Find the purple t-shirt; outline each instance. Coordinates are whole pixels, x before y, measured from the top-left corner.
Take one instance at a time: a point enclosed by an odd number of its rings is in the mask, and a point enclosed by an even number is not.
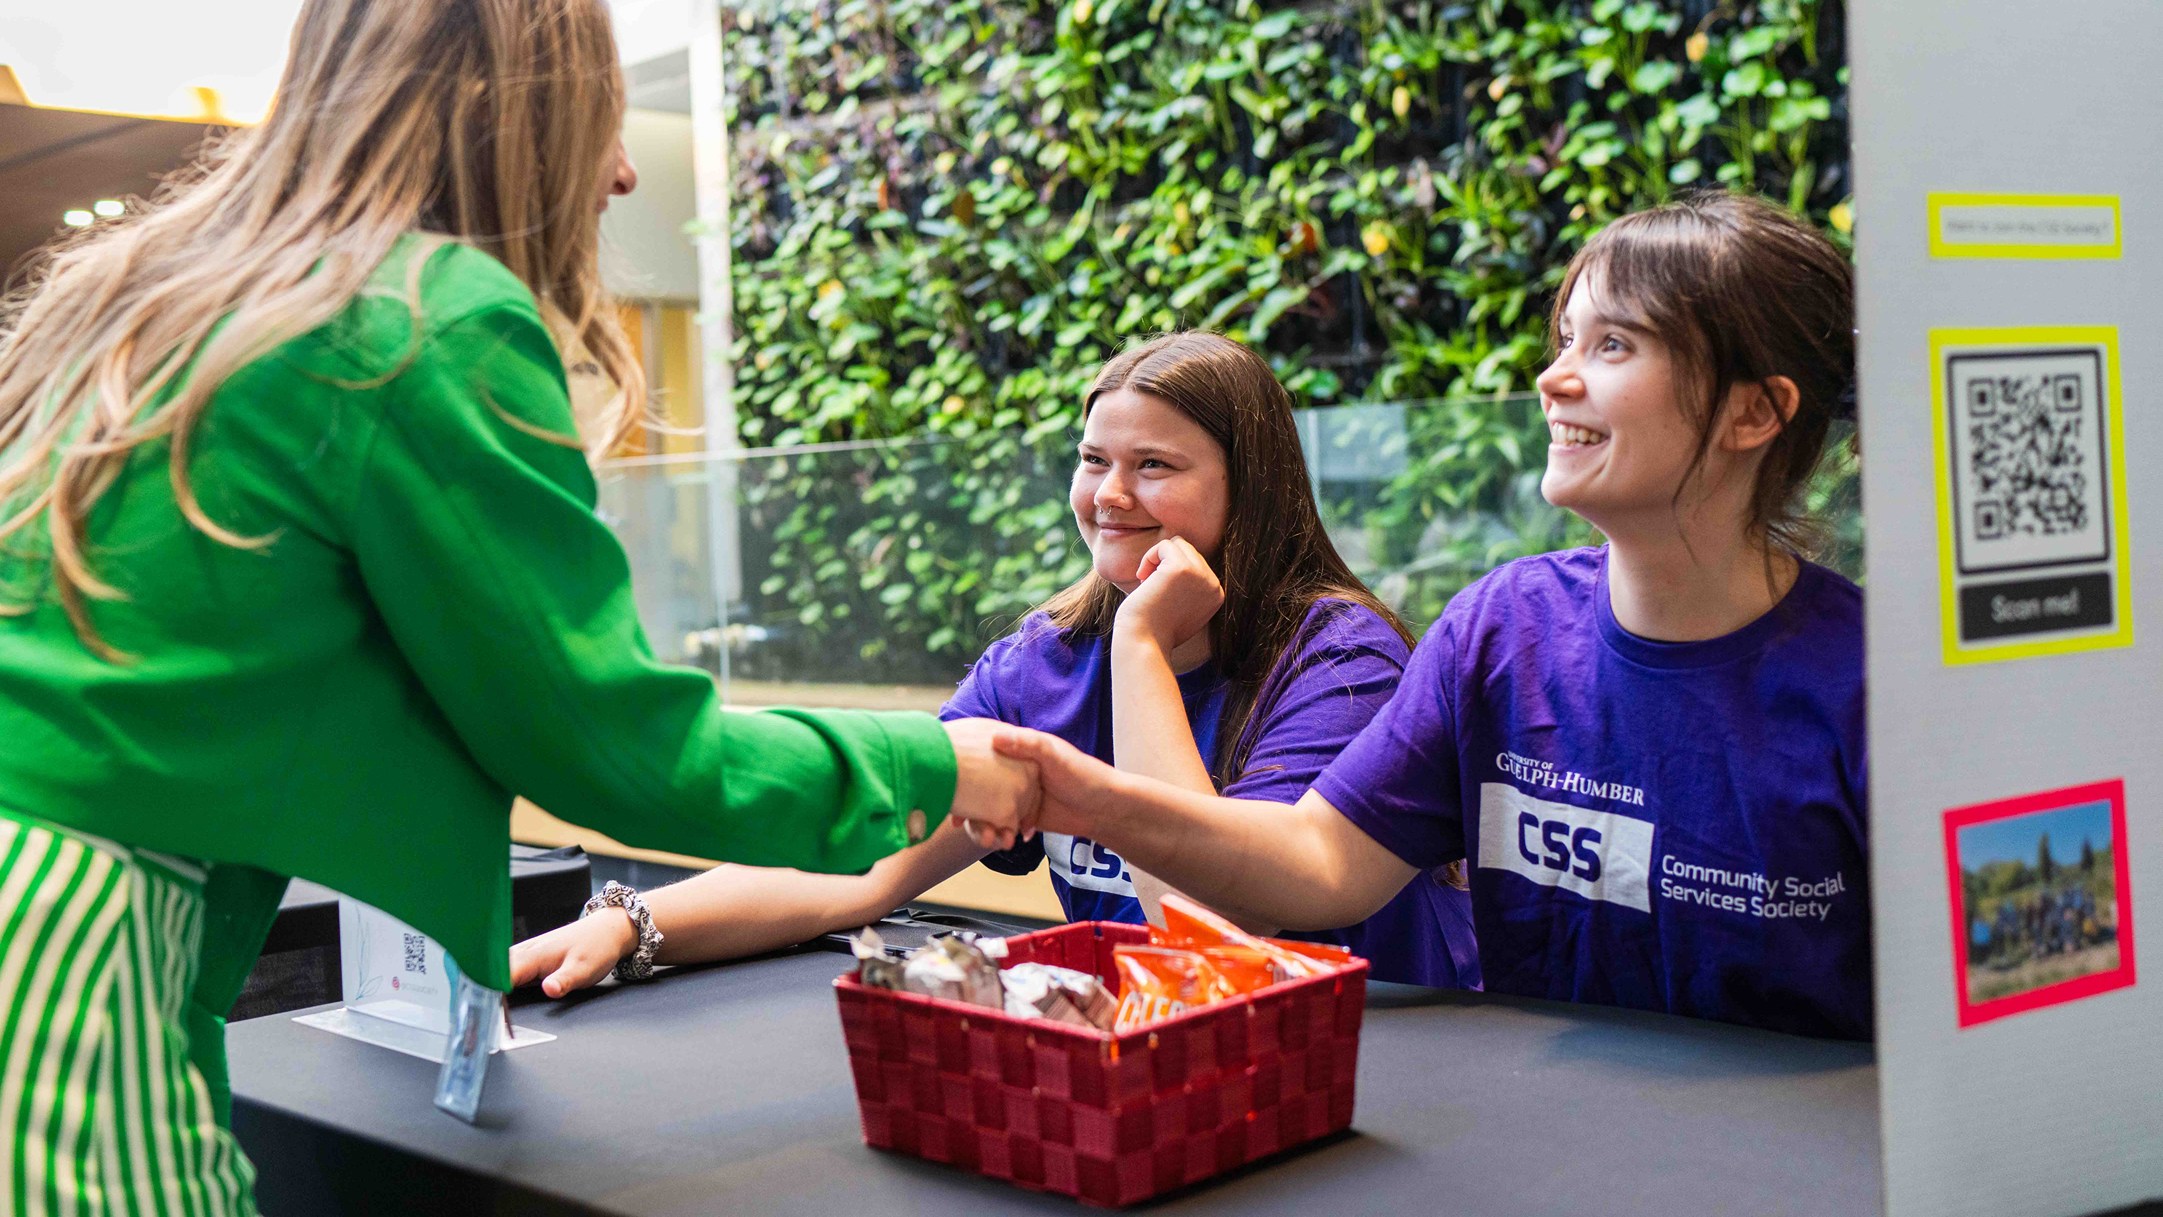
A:
[[[1220,791],[1226,796],[1295,803],[1325,766],[1359,733],[1396,690],[1408,652],[1402,638],[1374,611],[1348,601],[1323,600],[1307,614],[1283,662],[1266,681],[1246,728],[1254,740],[1243,772]],[[940,713],[942,718],[989,717],[1052,734],[1108,763],[1113,755],[1111,668],[1108,637],[1065,636],[1040,612],[986,650]],[[1360,925],[1300,937],[1340,944],[1370,960],[1374,978],[1441,987],[1478,988],[1480,981],[1468,894],[1443,882],[1440,869],[1417,876],[1383,909]],[[1086,838],[1046,833],[1030,843],[987,856],[985,864],[1004,873],[1025,874],[1049,859],[1053,885],[1070,920],[1110,920],[1139,924],[1145,920],[1128,867],[1113,850]],[[1227,685],[1211,664],[1177,678],[1200,754],[1213,764]]]
[[[1490,991],[1657,1010],[1816,1035],[1865,1038],[1872,1032],[1861,591],[1848,580],[1810,563],[1775,610],[1733,634],[1697,643],[1657,643],[1625,632],[1609,606],[1604,547],[1521,559],[1495,571],[1457,596],[1416,649],[1397,696],[1317,780],[1314,788],[1368,834],[1416,868],[1467,857],[1482,971]]]

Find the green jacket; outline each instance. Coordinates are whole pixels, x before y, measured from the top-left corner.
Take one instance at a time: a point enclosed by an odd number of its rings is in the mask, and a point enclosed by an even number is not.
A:
[[[624,550],[595,513],[596,483],[580,450],[547,437],[574,434],[562,360],[528,290],[488,254],[415,236],[407,239],[338,318],[233,374],[215,393],[189,459],[193,485],[213,521],[270,542],[258,550],[228,547],[192,528],[179,513],[163,443],[140,447],[90,520],[95,569],[127,596],[93,609],[98,631],[133,660],[108,664],[81,646],[55,600],[36,539],[15,538],[0,555],[0,597],[33,610],[0,620],[0,806],[123,842],[268,873],[250,882],[238,871],[213,882],[211,919],[233,939],[228,958],[206,958],[198,1005],[219,1014],[237,992],[288,876],[306,877],[373,904],[437,938],[481,982],[507,989],[511,918],[506,833],[514,794],[629,843],[748,863],[852,873],[908,844],[907,813],[921,808],[926,831],[946,815],[956,785],[953,751],[931,715],[835,711],[726,712],[706,673],[656,662],[637,622]],[[417,320],[407,286],[412,259],[422,258]]]

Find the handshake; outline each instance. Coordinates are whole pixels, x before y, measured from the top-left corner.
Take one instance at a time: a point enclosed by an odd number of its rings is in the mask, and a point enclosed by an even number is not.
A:
[[[1088,835],[1081,810],[1112,794],[1119,772],[1053,736],[989,719],[958,719],[944,724],[957,756],[957,786],[950,816],[962,832],[983,849],[1003,849],[1034,836],[1041,829]]]

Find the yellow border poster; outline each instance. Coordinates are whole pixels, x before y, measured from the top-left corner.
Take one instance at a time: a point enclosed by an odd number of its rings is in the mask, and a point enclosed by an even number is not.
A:
[[[1930,333],[1944,661],[1955,665],[2034,657],[2132,645],[2133,636],[2118,335],[2111,325],[1933,329]]]

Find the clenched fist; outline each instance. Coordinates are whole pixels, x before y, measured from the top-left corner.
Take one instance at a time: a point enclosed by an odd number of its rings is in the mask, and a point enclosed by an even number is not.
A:
[[[1115,637],[1122,635],[1150,643],[1167,655],[1205,629],[1224,601],[1224,592],[1217,575],[1195,547],[1182,538],[1172,537],[1154,544],[1137,565],[1138,584],[1117,609],[1114,626]]]
[[[963,831],[983,849],[1004,849],[1035,835],[1041,793],[1034,764],[995,753],[992,741],[1004,724],[992,719],[959,719],[944,724],[956,752],[958,785],[949,817],[959,822]]]
[[[1000,755],[1028,763],[1039,780],[1039,818],[1045,830],[1094,837],[1104,825],[1099,821],[1103,813],[1116,810],[1124,796],[1121,783],[1131,779],[1112,766],[1082,752],[1058,737],[1031,729],[1002,725],[992,742]]]

